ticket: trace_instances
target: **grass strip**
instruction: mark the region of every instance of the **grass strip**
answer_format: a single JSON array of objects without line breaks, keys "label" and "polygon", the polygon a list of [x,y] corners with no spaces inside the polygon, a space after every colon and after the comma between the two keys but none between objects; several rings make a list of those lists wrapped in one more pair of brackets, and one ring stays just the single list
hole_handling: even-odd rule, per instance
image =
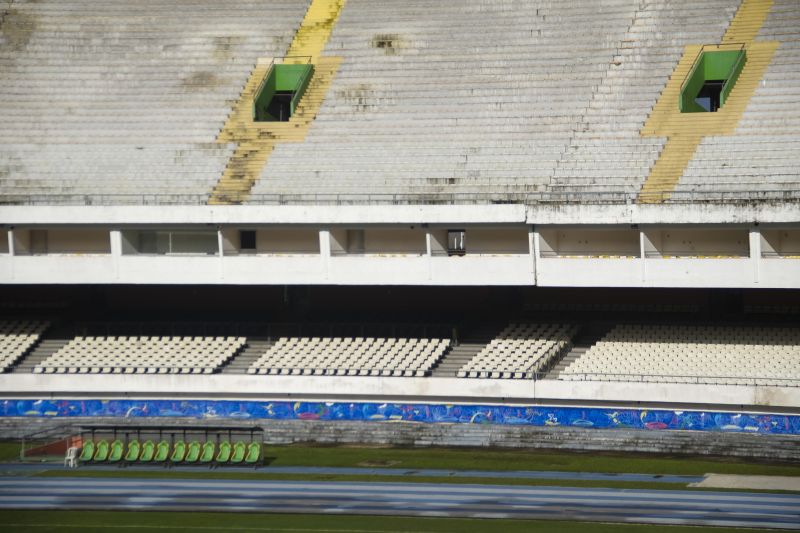
[{"label": "grass strip", "polygon": [[235,531],[301,533],[460,533],[467,531],[474,533],[519,533],[538,532],[583,533],[694,533],[703,530],[725,533],[747,531],[735,528],[707,528],[699,527],[532,520],[425,518],[392,516],[389,520],[384,516],[241,513],[134,512],[84,511],[37,511],[0,511],[0,520],[4,533],[48,531],[78,531],[82,533],[104,533],[110,531],[177,531],[182,532]]},{"label": "grass strip", "polygon": [[657,455],[651,454],[584,452],[545,452],[538,450],[509,450],[493,448],[454,448],[438,447],[426,448],[327,446],[292,445],[288,446],[264,446],[265,461],[273,466],[358,467],[381,467],[417,469],[487,470],[502,471],[553,471],[609,473],[636,473],[670,475],[704,475],[708,473],[750,475],[771,475],[800,476],[800,464],[758,462],[739,458],[716,458]]}]

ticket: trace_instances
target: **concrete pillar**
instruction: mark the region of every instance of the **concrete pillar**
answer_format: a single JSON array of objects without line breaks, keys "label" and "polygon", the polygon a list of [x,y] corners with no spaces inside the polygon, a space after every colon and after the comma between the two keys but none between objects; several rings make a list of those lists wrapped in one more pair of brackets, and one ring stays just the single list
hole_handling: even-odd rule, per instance
[{"label": "concrete pillar", "polygon": [[331,236],[329,230],[320,230],[319,232],[320,256],[323,267],[324,279],[329,279],[330,262],[331,254]]},{"label": "concrete pillar", "polygon": [[641,280],[642,282],[646,281],[647,277],[646,264],[646,252],[645,245],[646,237],[644,231],[639,231],[640,258],[641,266]]},{"label": "concrete pillar", "polygon": [[762,258],[761,243],[761,233],[759,228],[754,227],[749,230],[749,246],[750,258],[753,268],[753,283],[758,284],[760,280],[760,266]]},{"label": "concrete pillar", "polygon": [[541,258],[541,237],[540,233],[536,230],[534,226],[531,226],[531,238],[532,242],[533,262],[533,286],[538,285],[538,262]]},{"label": "concrete pillar", "polygon": [[110,249],[112,258],[113,270],[114,279],[119,279],[120,275],[120,262],[122,259],[122,232],[119,230],[110,230]]},{"label": "concrete pillar", "polygon": [[217,230],[218,258],[219,256],[219,280],[225,280],[225,275],[224,242],[222,230],[219,226]]},{"label": "concrete pillar", "polygon": [[9,275],[12,280],[15,278],[15,262],[14,258],[15,254],[15,242],[14,229],[9,227],[7,234],[8,241],[9,263]]},{"label": "concrete pillar", "polygon": [[536,234],[534,230],[534,226],[530,224],[528,231],[529,256],[530,260],[531,272],[531,282],[534,287],[537,283],[537,252],[536,254],[537,247],[537,243]]}]

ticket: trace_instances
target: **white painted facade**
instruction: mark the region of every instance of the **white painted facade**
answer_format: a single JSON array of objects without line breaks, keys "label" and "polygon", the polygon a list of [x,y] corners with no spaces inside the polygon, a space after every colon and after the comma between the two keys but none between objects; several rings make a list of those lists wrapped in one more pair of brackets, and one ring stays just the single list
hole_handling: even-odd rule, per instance
[{"label": "white painted facade", "polygon": [[203,375],[74,375],[12,374],[0,375],[0,398],[17,398],[21,396],[52,397],[122,398],[133,396],[143,398],[164,398],[167,390],[171,397],[215,398],[226,399],[303,399],[336,401],[356,396],[360,399],[418,401],[420,397],[430,401],[501,403],[506,402],[538,403],[591,401],[610,405],[637,403],[644,405],[671,404],[713,405],[719,408],[763,407],[765,411],[776,408],[796,409],[800,404],[800,388],[653,383],[587,382],[548,380],[492,380],[488,379],[304,376],[258,376],[225,374]]},{"label": "white painted facade", "polygon": [[[773,204],[590,205],[348,206],[177,206],[1,207],[0,223],[7,233],[0,251],[0,284],[222,284],[451,285],[514,286],[800,288],[800,204]],[[447,254],[449,231],[465,231],[465,254]],[[240,246],[240,230],[256,232],[258,245],[245,251]]]}]

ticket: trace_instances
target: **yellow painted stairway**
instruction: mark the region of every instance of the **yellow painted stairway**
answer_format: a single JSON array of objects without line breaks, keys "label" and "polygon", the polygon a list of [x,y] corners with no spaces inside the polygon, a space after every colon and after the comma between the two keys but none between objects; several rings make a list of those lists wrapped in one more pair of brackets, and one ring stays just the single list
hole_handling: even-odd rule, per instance
[{"label": "yellow painted stairway", "polygon": [[689,45],[685,47],[684,53],[641,131],[642,136],[667,137],[667,142],[641,189],[638,199],[639,203],[654,203],[666,201],[674,190],[703,138],[710,135],[733,135],[743,113],[764,74],[779,43],[772,41],[753,41],[764,22],[772,4],[771,0],[743,0],[720,44],[712,47],[706,46],[706,51],[729,50],[738,50],[744,45],[746,53],[746,63],[724,105],[715,113],[681,113],[678,106],[681,86],[702,49],[702,45]]},{"label": "yellow painted stairway", "polygon": [[[239,204],[247,199],[253,186],[260,177],[268,159],[277,144],[288,142],[302,142],[316,116],[341,62],[340,57],[320,57],[346,0],[313,0],[283,60],[259,60],[217,139],[221,143],[236,142],[237,146],[220,179],[211,192],[208,204]],[[291,63],[311,63],[314,67],[313,75],[293,114],[287,122],[254,122],[253,117],[253,103],[262,80],[267,76],[273,64],[280,61]]]}]

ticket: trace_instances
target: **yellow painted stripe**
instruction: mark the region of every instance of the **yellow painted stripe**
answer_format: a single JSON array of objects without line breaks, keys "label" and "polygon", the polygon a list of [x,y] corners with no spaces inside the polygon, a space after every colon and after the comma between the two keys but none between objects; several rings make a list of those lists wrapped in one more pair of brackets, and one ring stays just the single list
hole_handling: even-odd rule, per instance
[{"label": "yellow painted stripe", "polygon": [[772,0],[743,0],[733,20],[727,29],[725,34],[722,39],[722,43],[727,43],[731,42],[740,43],[751,44],[763,25],[773,4]]},{"label": "yellow painted stripe", "polygon": [[644,183],[637,200],[642,204],[665,201],[677,185],[703,137],[711,135],[729,135],[734,133],[744,111],[764,74],[779,43],[753,41],[764,22],[772,4],[771,0],[743,0],[721,43],[713,50],[724,50],[739,49],[744,42],[747,55],[747,61],[724,105],[716,113],[681,113],[678,104],[681,86],[701,50],[702,45],[689,45],[684,48],[684,53],[641,131],[642,136],[667,137],[667,142]]},{"label": "yellow painted stripe", "polygon": [[253,186],[260,177],[268,159],[277,144],[287,142],[302,142],[316,116],[341,62],[340,57],[320,57],[344,6],[345,0],[313,0],[287,52],[286,63],[306,63],[310,61],[315,67],[311,80],[294,113],[288,122],[255,122],[252,115],[253,103],[259,86],[271,67],[273,60],[266,58],[259,59],[217,139],[221,143],[236,142],[237,146],[220,179],[210,194],[209,204],[230,204],[241,203],[246,200]]},{"label": "yellow painted stripe", "polygon": [[345,4],[345,0],[314,0],[309,8],[299,29],[296,33],[287,53],[287,57],[300,56],[311,56],[311,62],[315,63],[322,53],[334,27]]}]

